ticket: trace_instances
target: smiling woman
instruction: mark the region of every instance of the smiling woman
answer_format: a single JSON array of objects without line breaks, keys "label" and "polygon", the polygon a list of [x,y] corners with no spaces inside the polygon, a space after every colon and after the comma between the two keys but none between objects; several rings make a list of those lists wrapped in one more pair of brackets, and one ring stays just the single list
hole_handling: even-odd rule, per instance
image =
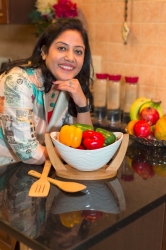
[{"label": "smiling woman", "polygon": [[81,36],[79,32],[74,30],[69,30],[65,31],[60,35],[54,41],[51,45],[48,52],[47,53],[46,46],[42,46],[42,57],[45,62],[47,67],[57,80],[63,80],[65,81],[69,79],[73,79],[75,75],[77,75],[81,69],[84,61],[84,56],[85,46]]},{"label": "smiling woman", "polygon": [[[11,62],[6,65],[4,69],[0,71],[1,75],[0,104],[0,165],[3,165],[4,161],[8,163],[12,161],[19,160],[31,164],[43,164],[48,157],[47,151],[44,145],[44,134],[52,129],[48,123],[54,124],[54,131],[58,131],[60,127],[66,123],[72,123],[74,118],[78,124],[79,123],[92,125],[89,109],[87,103],[92,102],[91,93],[89,87],[91,83],[91,73],[93,68],[91,62],[91,53],[87,33],[79,19],[69,18],[60,18],[53,24],[48,27],[40,37],[36,44],[32,54],[29,58]],[[65,93],[67,105],[62,104],[62,93]],[[59,113],[58,118],[55,112]]]}]

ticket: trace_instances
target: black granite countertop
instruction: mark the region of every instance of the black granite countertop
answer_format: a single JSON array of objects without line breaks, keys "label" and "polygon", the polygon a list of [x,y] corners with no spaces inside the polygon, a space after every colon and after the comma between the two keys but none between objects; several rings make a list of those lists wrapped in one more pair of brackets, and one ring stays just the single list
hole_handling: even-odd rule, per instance
[{"label": "black granite countertop", "polygon": [[[19,163],[0,168],[0,228],[33,249],[55,249],[59,250],[64,249],[87,249],[101,241],[101,240],[123,228],[127,225],[154,209],[166,201],[166,152],[165,148],[156,148],[145,146],[133,141],[130,141],[126,155],[116,177],[108,180],[94,181],[79,181],[87,186],[86,190],[74,194],[62,192],[55,186],[51,184],[50,192],[48,198],[33,198],[28,196],[28,192],[31,184],[37,179],[28,175],[28,171],[32,169],[41,172],[43,166],[36,166]],[[56,177],[53,166],[50,173],[50,177]]]}]

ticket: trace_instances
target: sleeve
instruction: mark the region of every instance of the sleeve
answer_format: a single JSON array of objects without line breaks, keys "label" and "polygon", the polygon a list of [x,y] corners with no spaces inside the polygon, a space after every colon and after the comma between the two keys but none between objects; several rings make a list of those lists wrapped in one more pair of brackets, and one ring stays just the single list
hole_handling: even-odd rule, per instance
[{"label": "sleeve", "polygon": [[39,142],[36,137],[35,124],[34,120],[33,107],[34,96],[33,93],[32,84],[27,73],[22,69],[17,70],[12,70],[6,77],[4,83],[4,99],[5,97],[4,106],[4,113],[2,117],[2,121],[3,125],[4,135],[7,142],[13,151],[20,160],[27,163],[34,164],[41,158],[43,154],[45,149]]}]

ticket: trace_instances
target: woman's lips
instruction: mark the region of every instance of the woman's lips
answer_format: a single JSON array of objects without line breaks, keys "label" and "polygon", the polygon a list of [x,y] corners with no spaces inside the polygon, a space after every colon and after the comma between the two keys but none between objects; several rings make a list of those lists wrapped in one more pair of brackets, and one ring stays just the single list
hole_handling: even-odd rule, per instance
[{"label": "woman's lips", "polygon": [[74,66],[70,65],[59,64],[59,67],[64,70],[70,71],[74,70]]}]

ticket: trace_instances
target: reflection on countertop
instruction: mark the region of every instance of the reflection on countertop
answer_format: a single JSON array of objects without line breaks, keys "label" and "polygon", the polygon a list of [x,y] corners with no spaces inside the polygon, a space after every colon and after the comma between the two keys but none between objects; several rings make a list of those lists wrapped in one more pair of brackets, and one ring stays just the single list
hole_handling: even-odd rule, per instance
[{"label": "reflection on countertop", "polygon": [[[55,249],[59,250],[66,249],[87,249],[103,239],[116,232],[158,206],[162,204],[166,201],[166,166],[165,168],[166,151],[163,149],[144,146],[134,141],[130,141],[126,155],[116,177],[107,180],[93,181],[76,181],[86,185],[88,187],[84,191],[73,194],[64,192],[52,184],[48,197],[44,198],[34,198],[28,196],[29,188],[36,179],[28,175],[28,171],[32,169],[41,173],[43,166],[37,166],[25,164],[21,162],[0,168],[0,222],[2,230],[13,230],[15,237],[33,249],[48,249],[52,250]],[[63,179],[56,176],[54,168],[52,166],[49,177],[59,179]]]}]

